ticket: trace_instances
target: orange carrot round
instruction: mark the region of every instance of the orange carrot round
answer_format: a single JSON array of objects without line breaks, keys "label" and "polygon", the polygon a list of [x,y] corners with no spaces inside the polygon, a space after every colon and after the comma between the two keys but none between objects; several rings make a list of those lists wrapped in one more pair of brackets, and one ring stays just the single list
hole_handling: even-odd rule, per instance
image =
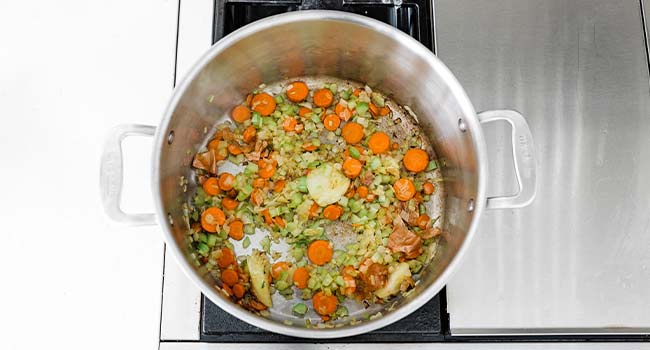
[{"label": "orange carrot round", "polygon": [[342,120],[347,121],[352,117],[352,111],[346,106],[341,102],[340,102],[336,104],[335,108],[335,112]]},{"label": "orange carrot round", "polygon": [[378,116],[380,112],[379,108],[373,103],[371,101],[369,104],[369,109],[372,115],[374,116]]},{"label": "orange carrot round", "polygon": [[429,224],[430,218],[427,214],[421,214],[417,219],[417,226],[422,229],[426,229],[427,225]]},{"label": "orange carrot round", "polygon": [[286,184],[286,181],[284,180],[279,180],[274,183],[273,191],[277,193],[281,192],[284,188]]},{"label": "orange carrot round", "polygon": [[368,146],[374,154],[381,154],[387,152],[390,147],[390,137],[385,133],[380,131],[375,133],[368,139]]},{"label": "orange carrot round", "polygon": [[242,284],[238,283],[232,287],[232,291],[236,298],[240,299],[244,296],[245,292],[245,288]]},{"label": "orange carrot round", "polygon": [[289,270],[290,266],[290,264],[284,261],[281,261],[277,262],[272,265],[271,274],[273,278],[277,279],[283,271],[285,271]]},{"label": "orange carrot round", "polygon": [[219,194],[220,190],[218,183],[218,179],[215,177],[211,177],[204,181],[202,185],[203,190],[209,195],[214,196]]},{"label": "orange carrot round", "polygon": [[362,185],[357,188],[357,193],[359,196],[359,198],[365,199],[368,195],[369,191],[367,186]]},{"label": "orange carrot round", "polygon": [[304,100],[307,96],[309,92],[308,85],[301,81],[296,81],[291,83],[287,87],[286,95],[288,99],[293,102],[300,102]]},{"label": "orange carrot round", "polygon": [[232,250],[228,248],[225,247],[220,250],[220,254],[217,260],[218,266],[221,268],[225,268],[234,263],[235,263],[235,256]]},{"label": "orange carrot round", "polygon": [[250,107],[252,102],[253,95],[252,94],[248,94],[246,97],[246,106]]},{"label": "orange carrot round", "polygon": [[350,178],[355,178],[360,174],[362,167],[362,165],[360,161],[356,159],[352,158],[347,158],[344,162],[342,167],[345,175]]},{"label": "orange carrot round", "polygon": [[293,275],[293,281],[294,285],[300,289],[304,289],[308,286],[309,274],[309,269],[308,271],[305,267],[301,267],[297,269],[296,269]]},{"label": "orange carrot round", "polygon": [[266,93],[260,93],[255,95],[252,99],[251,105],[253,110],[259,113],[264,116],[268,116],[274,111],[276,107],[276,103],[272,96]]},{"label": "orange carrot round", "polygon": [[318,214],[318,212],[320,208],[319,204],[313,203],[310,208],[309,211],[309,217],[316,217]]},{"label": "orange carrot round", "polygon": [[409,149],[405,154],[403,160],[404,165],[407,170],[414,172],[420,172],[426,169],[427,165],[428,167],[429,159],[428,155],[423,149]]},{"label": "orange carrot round", "polygon": [[389,114],[390,112],[390,111],[389,107],[385,107],[387,106],[380,108],[379,115],[381,116],[385,116]]},{"label": "orange carrot round", "polygon": [[427,181],[423,185],[423,191],[426,195],[430,195],[431,194],[435,191],[435,187],[432,183]]},{"label": "orange carrot round", "polygon": [[253,180],[252,185],[255,188],[261,188],[265,187],[266,183],[266,179],[262,178],[257,178]]},{"label": "orange carrot round", "polygon": [[265,209],[261,212],[264,218],[266,224],[271,225],[273,222],[272,218],[271,218],[269,209]]},{"label": "orange carrot round", "polygon": [[261,159],[258,163],[259,170],[258,172],[260,177],[264,178],[265,179],[271,178],[274,174],[276,170],[276,165],[274,161],[269,159]]},{"label": "orange carrot round", "polygon": [[333,93],[328,89],[323,88],[316,91],[313,96],[313,100],[315,105],[322,108],[326,108],[330,106],[332,104],[334,97]]},{"label": "orange carrot round", "polygon": [[225,215],[222,210],[216,207],[209,207],[202,213],[201,218],[201,226],[207,231],[212,233],[217,232],[217,226],[223,225],[225,222]]},{"label": "orange carrot round", "polygon": [[407,201],[411,199],[415,194],[415,187],[412,181],[406,178],[401,178],[394,183],[393,187],[395,194],[396,198],[402,201]]},{"label": "orange carrot round", "polygon": [[244,235],[243,230],[243,222],[240,220],[234,220],[236,221],[232,221],[229,225],[229,231],[228,235],[232,238],[236,240],[240,240],[242,239]]},{"label": "orange carrot round", "polygon": [[293,117],[288,117],[283,121],[282,125],[284,130],[288,132],[293,131],[294,131],[297,124],[297,120]]},{"label": "orange carrot round", "polygon": [[237,272],[231,269],[227,269],[223,271],[221,276],[222,282],[229,286],[232,286],[236,284],[238,280],[238,276]]},{"label": "orange carrot round", "polygon": [[251,118],[251,111],[246,107],[241,105],[237,105],[232,109],[231,113],[231,117],[235,122],[242,123],[247,120]]},{"label": "orange carrot round", "polygon": [[328,295],[321,291],[313,295],[312,299],[314,310],[320,315],[325,316],[329,316],[333,314],[336,310],[338,306],[338,299],[333,295]]},{"label": "orange carrot round", "polygon": [[355,122],[347,122],[343,128],[341,134],[342,136],[348,144],[355,144],[359,142],[363,139],[364,135],[363,127],[359,124]]},{"label": "orange carrot round", "polygon": [[227,172],[223,172],[219,177],[219,186],[222,190],[227,191],[231,190],[233,188],[235,181],[235,176]]},{"label": "orange carrot round", "polygon": [[264,200],[264,196],[263,192],[259,189],[255,189],[251,192],[250,196],[250,200],[253,205],[258,206],[262,205]]},{"label": "orange carrot round", "polygon": [[233,155],[238,155],[242,153],[242,151],[240,147],[238,145],[234,144],[231,144],[227,146],[227,150]]},{"label": "orange carrot round", "polygon": [[355,97],[359,97],[361,92],[362,91],[364,90],[360,88],[357,88],[353,90],[353,94]]},{"label": "orange carrot round", "polygon": [[239,203],[237,200],[229,198],[230,197],[226,197],[222,199],[221,205],[222,207],[227,210],[234,210],[238,207]]},{"label": "orange carrot round", "polygon": [[244,131],[242,135],[243,139],[246,143],[249,143],[255,139],[256,134],[256,130],[254,126],[253,125],[249,125]]},{"label": "orange carrot round", "polygon": [[323,216],[328,219],[334,221],[332,220],[336,220],[342,215],[343,211],[343,210],[340,206],[335,204],[331,204],[326,207],[323,212]]},{"label": "orange carrot round", "polygon": [[340,117],[335,114],[329,114],[323,119],[323,123],[325,128],[330,131],[335,131],[339,126],[341,122]]},{"label": "orange carrot round", "polygon": [[333,254],[333,250],[329,242],[325,240],[316,240],[311,243],[308,248],[307,253],[309,260],[316,265],[323,265],[330,261]]},{"label": "orange carrot round", "polygon": [[278,216],[276,217],[274,217],[273,220],[276,225],[281,228],[284,228],[286,225],[285,221],[282,217]]},{"label": "orange carrot round", "polygon": [[304,107],[300,107],[298,113],[299,116],[301,117],[305,117],[307,113],[310,113],[311,111],[311,109]]}]

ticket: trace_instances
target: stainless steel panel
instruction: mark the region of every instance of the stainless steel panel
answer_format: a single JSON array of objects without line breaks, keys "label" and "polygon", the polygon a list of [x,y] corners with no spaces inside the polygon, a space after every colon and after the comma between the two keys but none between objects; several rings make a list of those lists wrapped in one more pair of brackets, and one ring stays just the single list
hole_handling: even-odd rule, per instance
[{"label": "stainless steel panel", "polygon": [[[578,1],[460,0],[436,0],[438,56],[450,67],[467,91],[477,110],[496,107],[517,109],[528,119],[537,147],[539,189],[535,203],[524,209],[485,212],[476,239],[460,269],[448,285],[448,309],[453,333],[647,332],[650,325],[650,163],[650,101],[647,65],[639,1],[582,0]],[[508,168],[502,159],[510,159],[509,130],[496,126],[486,131],[490,163],[488,194],[512,192],[516,189],[512,171],[494,171]]]}]

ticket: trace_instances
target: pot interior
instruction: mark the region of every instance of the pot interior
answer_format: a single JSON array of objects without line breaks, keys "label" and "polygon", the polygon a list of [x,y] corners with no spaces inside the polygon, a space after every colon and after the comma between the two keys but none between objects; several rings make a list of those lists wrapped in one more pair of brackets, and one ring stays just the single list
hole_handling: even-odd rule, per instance
[{"label": "pot interior", "polygon": [[[303,11],[269,18],[242,29],[225,38],[212,48],[177,90],[159,130],[154,157],[159,205],[158,215],[170,219],[164,221],[168,246],[198,283],[205,294],[218,305],[245,320],[272,331],[307,337],[327,337],[351,335],[377,328],[406,315],[424,303],[443,287],[449,272],[458,261],[459,251],[465,244],[483,207],[483,169],[478,152],[483,145],[480,128],[471,104],[451,73],[424,47],[411,38],[384,24],[358,16],[331,11]],[[306,330],[304,322],[282,323],[294,317],[290,311],[274,307],[269,318],[262,318],[234,305],[213,287],[213,281],[204,280],[189,261],[186,240],[188,228],[183,216],[183,204],[189,201],[196,186],[191,167],[192,157],[209,139],[214,126],[227,118],[232,107],[244,99],[246,94],[263,83],[268,83],[300,76],[330,76],[364,83],[385,94],[401,105],[408,105],[418,117],[420,129],[428,136],[439,159],[445,186],[443,234],[435,258],[422,273],[414,292],[389,304],[375,306],[372,312],[381,311],[382,317],[352,325],[347,324],[337,329]],[[181,178],[189,180],[186,186],[180,186]],[[173,132],[173,141],[168,137]]]}]

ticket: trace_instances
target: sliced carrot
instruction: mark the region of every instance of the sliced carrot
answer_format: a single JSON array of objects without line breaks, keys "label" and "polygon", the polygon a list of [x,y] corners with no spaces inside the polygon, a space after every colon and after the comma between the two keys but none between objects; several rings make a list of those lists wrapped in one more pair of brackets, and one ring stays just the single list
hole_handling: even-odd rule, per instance
[{"label": "sliced carrot", "polygon": [[387,152],[390,147],[391,142],[389,136],[385,133],[380,131],[375,133],[368,139],[368,146],[374,154],[381,154]]},{"label": "sliced carrot", "polygon": [[248,94],[246,97],[246,104],[249,108],[251,105],[253,96],[252,94]]},{"label": "sliced carrot", "polygon": [[294,285],[300,289],[304,289],[308,286],[309,274],[309,270],[304,267],[299,267],[301,268],[296,269],[292,277]]},{"label": "sliced carrot", "polygon": [[345,195],[347,198],[351,198],[354,197],[355,193],[355,189],[353,185],[351,184],[348,189]]},{"label": "sliced carrot", "polygon": [[357,193],[359,196],[359,198],[365,199],[368,195],[369,191],[367,186],[362,185],[357,188]]},{"label": "sliced carrot", "polygon": [[235,256],[232,250],[228,248],[225,247],[221,249],[220,254],[217,260],[218,266],[221,268],[225,268],[234,263],[235,263]]},{"label": "sliced carrot", "polygon": [[320,208],[319,204],[313,203],[310,208],[309,211],[309,217],[316,217],[318,214],[318,212]]},{"label": "sliced carrot", "polygon": [[259,176],[265,179],[271,178],[274,174],[276,170],[276,166],[275,161],[274,161],[270,159],[261,159],[258,163],[259,172]]},{"label": "sliced carrot", "polygon": [[274,111],[276,107],[276,103],[272,96],[266,93],[260,93],[255,95],[252,99],[251,106],[253,110],[259,113],[264,116],[268,116]]},{"label": "sliced carrot", "polygon": [[361,141],[364,136],[363,127],[359,124],[355,122],[347,122],[342,129],[342,136],[348,144],[355,144]]},{"label": "sliced carrot", "polygon": [[316,146],[310,143],[306,143],[308,144],[303,144],[302,148],[306,151],[310,152],[315,150],[318,149],[318,146]]},{"label": "sliced carrot", "polygon": [[236,221],[232,221],[229,225],[229,233],[228,233],[230,237],[236,240],[240,240],[242,239],[244,235],[243,230],[243,222],[240,220],[234,220]]},{"label": "sliced carrot", "polygon": [[227,191],[231,190],[233,188],[235,181],[235,176],[227,172],[223,172],[219,177],[219,186],[222,190]]},{"label": "sliced carrot", "polygon": [[243,136],[243,140],[247,143],[249,143],[255,139],[256,134],[256,130],[254,126],[253,125],[249,125],[244,131],[242,135]]},{"label": "sliced carrot", "polygon": [[354,267],[350,265],[347,265],[342,269],[341,274],[343,276],[349,276],[354,277],[355,271]]},{"label": "sliced carrot", "polygon": [[333,253],[332,247],[328,241],[324,240],[316,240],[311,243],[308,248],[307,253],[309,260],[316,265],[323,265],[330,261],[332,257]]},{"label": "sliced carrot", "polygon": [[308,85],[301,81],[296,81],[291,83],[287,87],[286,94],[288,99],[293,102],[300,102],[304,100],[307,96],[309,92]]},{"label": "sliced carrot", "polygon": [[284,188],[286,184],[286,181],[284,180],[279,180],[274,183],[273,191],[277,193],[281,192]]},{"label": "sliced carrot", "polygon": [[284,228],[286,225],[285,221],[282,217],[278,216],[279,217],[274,217],[273,219],[276,225],[280,227],[280,228]]},{"label": "sliced carrot", "polygon": [[237,200],[229,198],[230,197],[226,197],[222,199],[221,205],[222,207],[227,210],[234,210],[238,207],[239,203]]},{"label": "sliced carrot", "polygon": [[240,299],[244,296],[245,292],[245,288],[242,284],[238,283],[232,287],[232,291],[236,298]]},{"label": "sliced carrot", "polygon": [[328,116],[327,114],[323,120],[323,123],[325,128],[330,131],[335,131],[339,126],[341,122],[340,117],[335,114],[329,114]]},{"label": "sliced carrot", "polygon": [[347,121],[352,117],[352,111],[345,105],[341,102],[339,102],[335,107],[335,112],[342,120]]},{"label": "sliced carrot", "polygon": [[272,265],[271,272],[272,277],[276,279],[278,278],[283,271],[288,271],[290,267],[290,264],[284,261],[278,261]]},{"label": "sliced carrot", "polygon": [[322,291],[321,291],[313,295],[312,299],[314,310],[320,315],[325,316],[329,316],[333,314],[336,310],[338,306],[338,299],[333,295],[328,295]]},{"label": "sliced carrot", "polygon": [[209,195],[214,196],[219,194],[220,190],[218,183],[218,179],[215,177],[211,177],[204,181],[202,185],[203,190]]},{"label": "sliced carrot", "polygon": [[359,97],[361,92],[362,91],[364,90],[360,88],[356,88],[355,90],[354,88],[353,94],[354,96]]},{"label": "sliced carrot", "polygon": [[354,277],[348,276],[343,276],[344,284],[344,294],[349,296],[353,294],[355,292],[356,288],[356,281]]},{"label": "sliced carrot", "polygon": [[231,117],[235,122],[242,123],[247,120],[251,118],[251,111],[246,107],[241,105],[237,105],[232,109],[231,113]]},{"label": "sliced carrot", "polygon": [[283,121],[282,125],[284,130],[288,132],[293,131],[294,131],[297,124],[297,120],[293,117],[288,117]]},{"label": "sliced carrot", "polygon": [[328,219],[333,221],[338,219],[342,214],[343,210],[339,205],[331,204],[326,207],[323,212],[323,216]]},{"label": "sliced carrot", "polygon": [[228,296],[232,296],[233,294],[233,292],[231,288],[226,284],[222,284],[222,289],[226,292]]},{"label": "sliced carrot", "polygon": [[423,149],[409,149],[405,154],[403,160],[404,165],[407,170],[414,172],[420,172],[426,169],[427,165],[428,167],[429,159],[428,155]]},{"label": "sliced carrot", "polygon": [[417,203],[419,203],[423,202],[423,197],[421,193],[420,192],[416,192],[413,198]]},{"label": "sliced carrot", "polygon": [[396,197],[401,201],[407,201],[411,199],[415,194],[415,187],[412,181],[406,178],[401,178],[394,183],[393,187]]},{"label": "sliced carrot", "polygon": [[256,300],[250,300],[250,302],[249,303],[252,308],[258,311],[262,311],[267,309],[267,306],[260,302]]},{"label": "sliced carrot", "polygon": [[397,150],[399,148],[399,144],[395,142],[391,144],[391,149],[393,150]]},{"label": "sliced carrot", "polygon": [[427,181],[423,185],[423,193],[424,191],[425,195],[429,195],[433,193],[435,191],[435,187],[432,183]]},{"label": "sliced carrot", "polygon": [[265,209],[261,212],[264,218],[266,224],[270,225],[273,224],[273,220],[271,216],[270,215],[269,209]]},{"label": "sliced carrot", "polygon": [[343,164],[342,168],[345,175],[350,178],[356,178],[360,173],[362,168],[362,164],[359,160],[352,158],[347,158],[343,163]]},{"label": "sliced carrot", "polygon": [[255,178],[257,179],[253,180],[252,185],[255,188],[261,188],[265,187],[266,183],[266,179],[262,178]]},{"label": "sliced carrot", "polygon": [[209,207],[202,213],[201,218],[201,226],[207,231],[212,233],[217,232],[217,226],[223,225],[225,222],[225,215],[222,210],[216,207]]},{"label": "sliced carrot", "polygon": [[304,107],[300,107],[298,113],[298,114],[300,117],[304,117],[307,115],[305,114],[311,113],[311,109]]},{"label": "sliced carrot", "polygon": [[376,196],[373,194],[371,193],[367,195],[365,199],[366,199],[367,202],[371,202],[375,200]]},{"label": "sliced carrot", "polygon": [[258,189],[255,189],[251,192],[250,197],[251,203],[256,206],[261,206],[263,203],[264,199],[264,195],[262,191]]},{"label": "sliced carrot", "polygon": [[390,109],[389,108],[385,106],[380,109],[379,114],[381,116],[385,116],[389,114],[390,113]]},{"label": "sliced carrot", "polygon": [[332,104],[334,97],[333,93],[328,89],[323,88],[316,91],[313,96],[313,100],[315,105],[322,108],[326,108],[330,106]]},{"label": "sliced carrot", "polygon": [[426,229],[429,223],[430,219],[430,217],[426,214],[421,214],[417,219],[417,226],[422,229]]},{"label": "sliced carrot", "polygon": [[304,130],[304,124],[300,123],[297,123],[294,129],[295,132],[299,134]]},{"label": "sliced carrot", "polygon": [[222,282],[228,285],[228,286],[232,286],[236,284],[238,280],[238,276],[237,272],[231,269],[227,269],[222,272],[221,276]]},{"label": "sliced carrot", "polygon": [[228,151],[233,155],[238,155],[242,153],[242,151],[240,147],[238,145],[234,144],[231,144],[227,146]]},{"label": "sliced carrot", "polygon": [[374,116],[378,116],[380,112],[379,108],[373,103],[371,101],[369,104],[369,109],[372,115]]}]

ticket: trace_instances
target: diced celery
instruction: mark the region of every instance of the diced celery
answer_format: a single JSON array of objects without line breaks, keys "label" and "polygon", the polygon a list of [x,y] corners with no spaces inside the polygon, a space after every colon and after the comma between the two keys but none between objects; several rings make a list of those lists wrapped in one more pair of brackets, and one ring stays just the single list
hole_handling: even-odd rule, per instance
[{"label": "diced celery", "polygon": [[320,118],[318,114],[314,113],[311,117],[312,118],[310,118],[312,122],[316,124],[320,123]]},{"label": "diced celery", "polygon": [[322,112],[322,110],[319,106],[318,108],[314,108],[312,109],[312,113],[317,114],[323,113]]},{"label": "diced celery", "polygon": [[340,93],[341,98],[343,98],[345,100],[349,99],[351,94],[352,94],[352,90],[348,89],[349,90],[342,90]]},{"label": "diced celery", "polygon": [[262,249],[263,250],[268,253],[270,253],[270,247],[271,243],[269,238],[270,237],[266,236],[260,240],[260,245]]},{"label": "diced celery", "polygon": [[342,276],[338,275],[335,279],[336,284],[338,284],[340,286],[344,286],[345,284],[345,282]]},{"label": "diced celery", "polygon": [[339,317],[344,317],[348,315],[349,313],[348,309],[344,306],[342,305],[336,310],[335,315]]},{"label": "diced celery", "polygon": [[236,198],[238,201],[242,201],[249,197],[253,190],[252,186],[249,184],[248,184],[243,187],[240,190]]},{"label": "diced celery", "polygon": [[255,174],[259,171],[259,168],[257,164],[251,162],[246,166],[244,170],[244,174],[248,176]]},{"label": "diced celery", "polygon": [[376,156],[374,157],[372,157],[370,161],[370,166],[371,170],[375,170],[378,169],[381,165],[381,161],[378,156],[377,158]]},{"label": "diced celery", "polygon": [[216,244],[218,237],[216,234],[210,234],[207,239],[207,244],[209,247],[213,247]]},{"label": "diced celery", "polygon": [[438,167],[437,161],[434,159],[430,161],[425,171],[431,171],[437,169]]},{"label": "diced celery", "polygon": [[[245,249],[249,247],[251,243],[250,239],[247,235],[247,237],[245,237],[242,243],[243,248]],[[251,225],[250,227],[252,227]]]},{"label": "diced celery", "polygon": [[299,178],[298,179],[298,189],[300,192],[307,193],[308,191],[306,178],[307,177],[303,176]]},{"label": "diced celery", "polygon": [[332,93],[336,95],[338,91],[338,85],[335,83],[331,83],[333,84],[330,84],[329,88]]},{"label": "diced celery", "polygon": [[367,103],[363,102],[358,102],[355,109],[356,111],[359,115],[363,115],[368,111],[369,107],[369,106]]},{"label": "diced celery", "polygon": [[257,112],[253,112],[252,115],[251,121],[253,126],[258,129],[262,127],[262,118],[261,114]]},{"label": "diced celery", "polygon": [[269,208],[269,213],[271,217],[275,217],[280,215],[279,208],[277,207],[273,207]]},{"label": "diced celery", "polygon": [[321,282],[322,285],[324,286],[328,286],[334,281],[332,277],[328,274],[326,274],[323,278]]},{"label": "diced celery", "polygon": [[293,306],[292,311],[294,313],[302,316],[306,314],[307,310],[308,309],[306,305],[302,303],[298,303]]},{"label": "diced celery", "polygon": [[359,159],[360,157],[360,153],[358,149],[356,147],[350,146],[348,150],[349,153],[351,157],[355,159]]},{"label": "diced celery", "polygon": [[204,256],[206,256],[209,254],[209,250],[210,250],[209,246],[202,242],[200,242],[197,246],[197,248],[200,254]]},{"label": "diced celery", "polygon": [[287,281],[283,280],[279,280],[275,282],[275,285],[276,289],[281,290],[282,290],[286,289],[290,287],[290,285]]},{"label": "diced celery", "polygon": [[372,102],[378,107],[380,107],[380,108],[385,106],[385,101],[382,95],[376,92],[372,92],[371,97]]},{"label": "diced celery", "polygon": [[278,104],[280,104],[284,102],[283,97],[280,95],[276,95],[274,98],[275,102]]},{"label": "diced celery", "polygon": [[303,195],[302,197],[301,193],[295,192],[290,197],[290,202],[286,205],[290,208],[296,208],[301,204],[303,200]]}]

